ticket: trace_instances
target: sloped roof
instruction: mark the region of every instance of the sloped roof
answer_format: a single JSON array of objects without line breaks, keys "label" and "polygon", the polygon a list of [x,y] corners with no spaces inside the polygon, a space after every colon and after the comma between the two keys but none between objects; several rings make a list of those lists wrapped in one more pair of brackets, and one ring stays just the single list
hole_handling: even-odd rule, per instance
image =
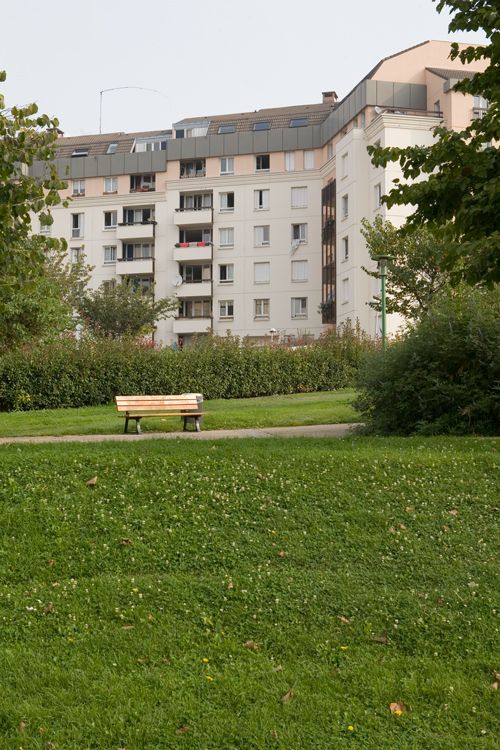
[{"label": "sloped roof", "polygon": [[117,132],[113,133],[63,137],[59,138],[56,143],[57,158],[70,158],[75,148],[88,148],[89,156],[98,156],[106,154],[108,147],[111,143],[117,143],[117,148],[115,153],[130,153],[133,145],[137,138],[145,138],[165,135],[167,138],[171,136],[172,130],[158,130],[154,131],[145,131],[130,133]]},{"label": "sloped roof", "polygon": [[471,79],[475,76],[478,71],[473,71],[461,68],[462,69],[451,69],[435,68],[427,67],[426,70],[444,79],[450,80],[454,80]]}]

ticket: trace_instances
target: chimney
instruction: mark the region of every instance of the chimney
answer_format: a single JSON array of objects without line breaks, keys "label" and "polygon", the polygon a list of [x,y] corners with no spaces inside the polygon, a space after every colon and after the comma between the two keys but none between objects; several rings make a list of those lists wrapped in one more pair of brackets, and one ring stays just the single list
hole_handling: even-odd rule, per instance
[{"label": "chimney", "polygon": [[324,103],[329,103],[333,104],[337,101],[338,97],[336,92],[332,90],[333,91],[326,91],[322,92],[323,102]]}]

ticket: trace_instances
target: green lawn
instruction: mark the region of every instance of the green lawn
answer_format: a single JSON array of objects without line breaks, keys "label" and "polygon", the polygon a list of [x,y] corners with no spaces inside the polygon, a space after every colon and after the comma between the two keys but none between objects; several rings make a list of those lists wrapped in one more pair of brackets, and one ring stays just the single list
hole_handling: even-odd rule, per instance
[{"label": "green lawn", "polygon": [[[207,415],[204,419],[203,429],[224,429],[356,422],[359,418],[352,406],[356,393],[351,388],[337,391],[242,399],[206,401],[204,405]],[[118,416],[114,405],[73,409],[59,409],[24,412],[0,413],[0,436],[66,435],[77,434],[109,434],[123,432],[124,420]],[[177,418],[151,419],[141,421],[142,429],[147,432],[162,431],[178,431],[182,429],[181,419]],[[134,432],[135,424],[130,424],[129,430]]]},{"label": "green lawn", "polygon": [[[356,437],[339,440],[152,441],[130,444],[11,445],[0,447],[0,616],[2,647],[0,651],[0,750],[118,750],[160,750],[179,747],[191,750],[333,750],[356,747],[371,750],[492,750],[498,746],[498,692],[490,687],[500,669],[498,614],[498,463],[495,439],[381,439]],[[403,702],[408,709],[399,717],[388,710],[392,702]],[[98,484],[90,488],[85,482],[96,475]]]}]

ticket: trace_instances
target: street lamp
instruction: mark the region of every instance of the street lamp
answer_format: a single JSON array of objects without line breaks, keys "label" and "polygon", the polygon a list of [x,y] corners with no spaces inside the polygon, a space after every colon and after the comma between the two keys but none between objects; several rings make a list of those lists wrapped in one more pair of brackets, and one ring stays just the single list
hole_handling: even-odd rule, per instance
[{"label": "street lamp", "polygon": [[388,263],[390,256],[386,255],[381,255],[377,257],[379,274],[381,285],[381,311],[382,333],[382,345],[384,352],[387,347],[387,336],[386,303],[386,283]]},{"label": "street lamp", "polygon": [[103,94],[105,93],[127,89],[132,89],[151,92],[159,94],[165,98],[167,98],[166,94],[162,92],[152,88],[137,86],[120,86],[116,87],[104,89],[99,92],[100,96],[99,117],[99,134],[103,133],[102,132],[102,106]]}]

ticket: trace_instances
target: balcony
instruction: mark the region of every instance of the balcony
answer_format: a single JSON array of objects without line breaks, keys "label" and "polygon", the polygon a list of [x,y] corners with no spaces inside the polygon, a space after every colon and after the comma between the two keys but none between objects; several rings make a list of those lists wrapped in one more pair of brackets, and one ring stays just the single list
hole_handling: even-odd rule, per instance
[{"label": "balcony", "polygon": [[153,269],[154,259],[152,258],[140,258],[127,260],[121,259],[117,259],[115,269],[117,274],[122,275],[148,275],[153,274]]},{"label": "balcony", "polygon": [[212,259],[212,243],[202,242],[185,242],[181,243],[176,243],[173,255],[174,260],[183,263],[196,260],[203,261]]},{"label": "balcony", "polygon": [[211,317],[200,317],[186,318],[180,317],[173,320],[173,334],[206,333],[211,326]]},{"label": "balcony", "polygon": [[174,224],[178,226],[189,226],[208,225],[212,223],[212,208],[176,208],[174,215]]},{"label": "balcony", "polygon": [[212,294],[212,285],[210,281],[202,281],[200,282],[184,282],[181,286],[176,288],[176,293],[179,298],[191,298],[210,297]]},{"label": "balcony", "polygon": [[198,160],[182,161],[180,163],[180,179],[203,177],[206,175],[206,164],[205,159],[196,159]]},{"label": "balcony", "polygon": [[149,222],[123,223],[118,223],[116,230],[116,238],[119,240],[148,239],[154,239],[154,227],[156,222],[147,221]]}]

